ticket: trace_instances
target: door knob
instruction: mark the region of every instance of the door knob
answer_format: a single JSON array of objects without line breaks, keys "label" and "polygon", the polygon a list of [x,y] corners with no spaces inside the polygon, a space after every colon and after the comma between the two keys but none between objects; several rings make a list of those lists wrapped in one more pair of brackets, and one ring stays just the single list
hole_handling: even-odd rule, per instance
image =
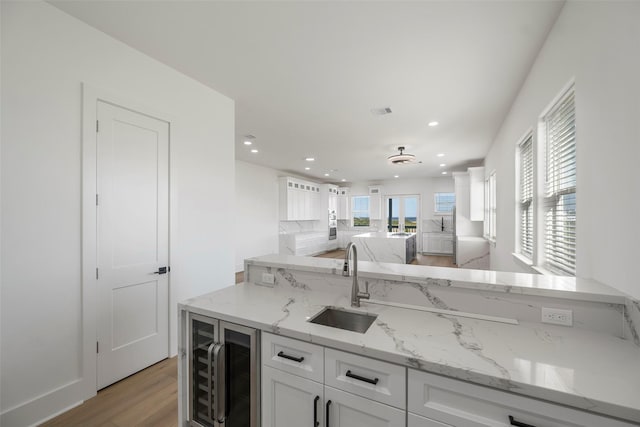
[{"label": "door knob", "polygon": [[170,267],[160,267],[158,271],[157,271],[152,274],[166,274],[169,270],[170,272]]}]

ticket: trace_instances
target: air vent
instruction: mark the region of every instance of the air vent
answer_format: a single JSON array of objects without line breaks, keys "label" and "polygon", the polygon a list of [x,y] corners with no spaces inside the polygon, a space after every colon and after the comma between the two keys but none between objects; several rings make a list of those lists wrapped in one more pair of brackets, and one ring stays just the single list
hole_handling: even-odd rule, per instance
[{"label": "air vent", "polygon": [[386,107],[382,108],[376,108],[371,110],[371,113],[374,115],[382,115],[391,114],[392,112],[391,108],[389,107]]}]

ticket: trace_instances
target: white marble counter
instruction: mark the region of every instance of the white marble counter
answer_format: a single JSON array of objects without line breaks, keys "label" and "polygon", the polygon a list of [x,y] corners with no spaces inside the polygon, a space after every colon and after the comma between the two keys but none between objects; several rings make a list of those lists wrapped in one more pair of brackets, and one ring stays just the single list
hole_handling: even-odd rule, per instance
[{"label": "white marble counter", "polygon": [[[306,321],[328,305],[342,307],[349,307],[349,289],[326,291],[313,290],[296,281],[288,285],[265,287],[248,283],[230,287],[186,301],[180,306],[194,312],[284,335],[488,386],[621,418],[640,423],[640,350],[632,341],[581,329],[522,322],[518,325],[512,325],[370,304],[364,301],[360,310],[377,314],[378,318],[365,334],[361,334],[310,323]],[[372,263],[362,263],[365,270],[379,268]],[[328,268],[312,263],[308,263],[315,268]]]},{"label": "white marble counter", "polygon": [[352,236],[351,240],[357,247],[359,260],[368,261],[392,263],[400,263],[404,264],[412,261],[415,254],[415,233],[401,233],[401,234],[389,232],[370,232]]},{"label": "white marble counter", "polygon": [[[372,278],[386,280],[396,280],[433,285],[527,295],[533,295],[617,304],[626,304],[626,296],[613,288],[595,281],[565,276],[552,276],[532,274],[438,267],[362,261],[358,263],[359,276],[363,278]],[[269,266],[279,268],[293,268],[302,271],[341,275],[344,260],[280,255],[267,255],[246,260],[247,264]]]}]

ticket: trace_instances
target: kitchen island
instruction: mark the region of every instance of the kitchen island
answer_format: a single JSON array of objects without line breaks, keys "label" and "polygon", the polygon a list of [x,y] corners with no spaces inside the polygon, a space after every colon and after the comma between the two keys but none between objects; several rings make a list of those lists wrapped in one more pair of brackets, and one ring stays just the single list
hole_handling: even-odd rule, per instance
[{"label": "kitchen island", "polygon": [[[551,278],[509,273],[501,275],[494,272],[362,262],[361,286],[368,283],[371,300],[362,302],[362,308],[350,308],[351,278],[341,276],[341,260],[270,256],[245,261],[246,282],[181,303],[180,353],[180,418],[185,421],[188,398],[188,332],[185,321],[192,313],[257,329],[261,337],[261,427],[282,427],[317,424],[324,426],[323,418],[327,413],[333,425],[427,426],[490,425],[509,425],[510,419],[531,425],[562,427],[588,426],[627,427],[640,424],[640,346],[637,333],[638,312],[627,312],[639,304],[605,285],[573,278]],[[310,322],[327,306],[378,316],[363,334]],[[574,309],[575,327],[541,324],[539,305],[555,304]],[[472,312],[478,301],[486,301],[492,316]],[[624,316],[627,332],[619,330]],[[341,419],[342,415],[362,418]]]},{"label": "kitchen island", "polygon": [[369,232],[367,233],[359,234],[352,237],[351,240],[357,247],[359,260],[390,263],[397,263],[406,264],[411,262],[416,256],[416,233],[390,232]]}]

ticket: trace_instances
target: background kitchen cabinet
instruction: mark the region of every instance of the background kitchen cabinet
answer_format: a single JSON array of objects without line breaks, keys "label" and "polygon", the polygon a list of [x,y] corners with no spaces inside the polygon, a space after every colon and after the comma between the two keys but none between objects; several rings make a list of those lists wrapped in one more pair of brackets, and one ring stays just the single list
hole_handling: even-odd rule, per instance
[{"label": "background kitchen cabinet", "polygon": [[383,215],[382,202],[382,188],[379,186],[369,186],[370,220],[381,220]]},{"label": "background kitchen cabinet", "polygon": [[470,184],[470,213],[469,211],[471,221],[484,221],[484,205],[485,201],[484,194],[484,173],[485,167],[470,167],[468,169]]},{"label": "background kitchen cabinet", "polygon": [[319,184],[287,177],[281,177],[279,181],[280,220],[287,221],[314,220],[320,220],[322,214],[320,211],[320,188]]},{"label": "background kitchen cabinet", "polygon": [[453,233],[424,232],[422,234],[423,240],[423,244],[422,248],[423,253],[434,254],[445,254],[449,255],[453,254]]},{"label": "background kitchen cabinet", "polygon": [[328,190],[328,207],[329,211],[333,211],[337,213],[338,209],[338,187],[333,185],[329,185],[327,186]]},{"label": "background kitchen cabinet", "polygon": [[351,204],[350,196],[350,192],[348,187],[339,187],[338,189],[337,206],[338,204],[337,215],[337,220],[350,220]]}]

